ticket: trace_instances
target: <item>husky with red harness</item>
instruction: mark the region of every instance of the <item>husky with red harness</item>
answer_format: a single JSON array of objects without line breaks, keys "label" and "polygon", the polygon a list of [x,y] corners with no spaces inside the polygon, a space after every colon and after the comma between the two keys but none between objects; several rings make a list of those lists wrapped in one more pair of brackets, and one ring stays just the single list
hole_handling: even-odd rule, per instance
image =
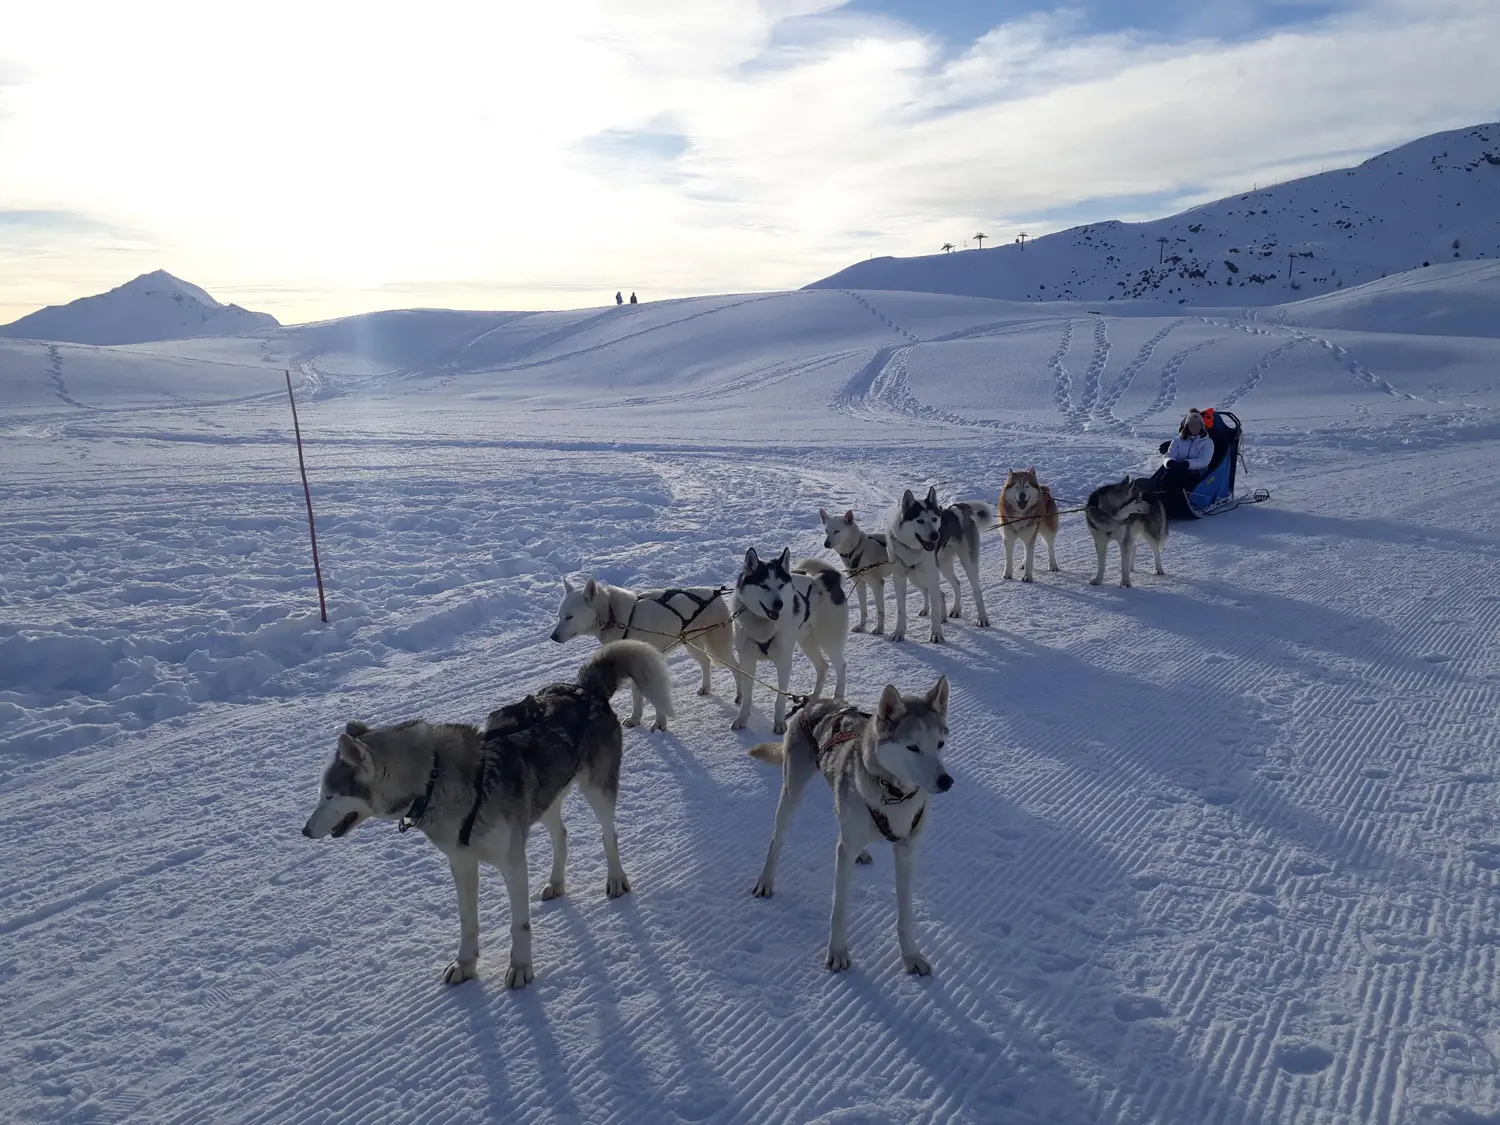
[{"label": "husky with red harness", "polygon": [[846,923],[850,887],[856,862],[869,862],[866,846],[882,837],[892,843],[898,906],[897,933],[904,969],[911,974],[929,975],[932,968],[916,946],[912,897],[916,846],[926,825],[930,795],[949,791],[954,782],[941,761],[947,738],[948,679],[943,675],[927,694],[903,696],[893,684],[885,686],[873,715],[836,700],[814,700],[795,716],[781,743],[758,744],[749,753],[758,760],[783,766],[783,779],[775,827],[762,873],[752,893],[757,897],[771,897],[778,858],[792,815],[810,778],[820,771],[833,789],[838,836],[831,930],[825,965],[839,972],[850,967]]}]

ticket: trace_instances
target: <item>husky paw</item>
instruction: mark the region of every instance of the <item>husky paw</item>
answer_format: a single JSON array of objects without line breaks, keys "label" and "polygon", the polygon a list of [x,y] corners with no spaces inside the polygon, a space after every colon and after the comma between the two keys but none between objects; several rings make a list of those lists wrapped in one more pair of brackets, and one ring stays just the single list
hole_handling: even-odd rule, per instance
[{"label": "husky paw", "polygon": [[885,631],[883,626],[879,625],[869,631],[871,635],[883,635]]},{"label": "husky paw", "polygon": [[1101,584],[1101,579],[1097,577],[1090,579],[1088,584],[1092,586],[1097,586]]},{"label": "husky paw", "polygon": [[534,972],[532,966],[529,962],[517,963],[513,962],[507,969],[503,980],[508,989],[518,989],[524,987],[534,979]]},{"label": "husky paw", "polygon": [[932,971],[930,964],[923,956],[917,953],[903,954],[902,959],[904,969],[907,973],[918,976],[930,976]]},{"label": "husky paw", "polygon": [[609,899],[616,899],[630,892],[631,888],[628,878],[622,873],[618,876],[611,876],[606,879],[606,894]]},{"label": "husky paw", "polygon": [[709,696],[711,693],[711,688],[708,686],[702,686],[697,691],[698,696]]},{"label": "husky paw", "polygon": [[777,720],[773,725],[773,732],[779,735],[785,735],[787,728],[787,724],[785,720]]},{"label": "husky paw", "polygon": [[762,877],[755,885],[752,891],[752,896],[758,898],[769,898],[773,896],[773,883],[771,879]]},{"label": "husky paw", "polygon": [[873,864],[873,859],[868,850],[863,850],[856,856],[855,863],[861,865],[869,865]]},{"label": "husky paw", "polygon": [[866,625],[861,623],[851,627],[851,633],[862,633],[866,631]]},{"label": "husky paw", "polygon": [[731,722],[731,730],[736,731],[745,730],[748,724],[745,719],[737,718]]},{"label": "husky paw", "polygon": [[1155,574],[1159,576],[1165,576],[1166,572],[1162,568],[1158,566],[1155,570]]},{"label": "husky paw", "polygon": [[658,717],[653,724],[651,728],[651,732],[664,732],[668,729],[666,719]]},{"label": "husky paw", "polygon": [[990,628],[990,622],[986,615],[977,619],[975,623],[977,628]]},{"label": "husky paw", "polygon": [[1055,561],[1050,563],[1048,568],[1049,572],[1056,573],[1060,571],[1060,568]]},{"label": "husky paw", "polygon": [[925,617],[929,616],[929,608],[925,606],[918,612],[917,616],[921,617]]},{"label": "husky paw", "polygon": [[1127,579],[1122,579],[1120,583],[1121,588],[1133,588],[1131,581]]},{"label": "husky paw", "polygon": [[629,728],[638,727],[641,723],[641,717],[633,715],[622,720],[622,726]]},{"label": "husky paw", "polygon": [[468,980],[477,978],[477,960],[465,961],[455,960],[446,967],[443,979],[445,984],[456,985]]},{"label": "husky paw", "polygon": [[561,882],[549,882],[543,889],[540,896],[541,901],[550,901],[565,895],[565,885]]},{"label": "husky paw", "polygon": [[1013,575],[1011,571],[1007,570],[1003,575],[1003,580],[1013,580]]},{"label": "husky paw", "polygon": [[836,973],[849,969],[851,964],[850,956],[847,948],[836,948],[830,945],[825,958],[825,966]]},{"label": "husky paw", "polygon": [[956,606],[951,610],[949,611],[947,615],[949,619],[957,620],[962,618],[962,609]]},{"label": "husky paw", "polygon": [[1021,581],[1025,583],[1030,583],[1034,581],[1034,577],[1030,574],[1027,574],[1022,577]]},{"label": "husky paw", "polygon": [[929,643],[934,644],[941,644],[945,643],[944,636],[940,633],[934,632],[929,639]]},{"label": "husky paw", "polygon": [[905,640],[905,631],[901,629],[894,629],[890,635],[890,640],[894,642],[901,642]]}]

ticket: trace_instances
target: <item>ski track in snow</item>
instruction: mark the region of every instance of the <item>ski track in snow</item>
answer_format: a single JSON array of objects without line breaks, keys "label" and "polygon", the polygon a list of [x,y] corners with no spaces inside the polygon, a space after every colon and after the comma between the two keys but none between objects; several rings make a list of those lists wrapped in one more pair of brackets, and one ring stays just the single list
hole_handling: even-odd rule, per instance
[{"label": "ski track in snow", "polygon": [[[1500,601],[1489,562],[1500,543],[1500,401],[1446,409],[1387,387],[1379,343],[1344,346],[1276,323],[1206,321],[1161,364],[1159,388],[1133,386],[1183,319],[1142,330],[1126,318],[1097,318],[1092,362],[1076,380],[1065,367],[1077,314],[1040,308],[1010,321],[850,293],[870,314],[867,336],[830,310],[827,343],[779,344],[777,305],[763,303],[764,348],[718,367],[701,318],[772,297],[669,310],[668,322],[592,343],[618,311],[583,315],[473,374],[443,359],[382,375],[332,353],[295,358],[331,624],[318,623],[283,389],[198,407],[190,381],[168,388],[165,406],[113,405],[107,381],[61,387],[57,352],[35,349],[35,411],[8,423],[0,529],[0,820],[4,1116],[17,1122],[306,1123],[369,1121],[1020,1123],[1024,1125],[1490,1125],[1500,1114]],[[746,547],[827,558],[816,509],[852,507],[872,530],[901,488],[936,480],[947,495],[993,495],[1006,466],[1034,455],[1063,500],[1151,456],[1180,394],[1236,406],[1246,425],[1252,476],[1274,501],[1171,531],[1164,577],[1138,567],[1136,588],[1088,587],[1094,549],[1075,515],[1057,536],[1062,573],[1005,583],[999,534],[986,535],[980,573],[994,629],[954,622],[945,647],[852,635],[849,698],[867,706],[889,680],[915,691],[950,675],[953,791],[934,799],[916,879],[917,933],[935,976],[906,978],[897,960],[890,849],[855,874],[849,973],[823,969],[835,839],[829,796],[815,782],[794,819],[772,900],[749,896],[771,829],[780,777],[743,752],[769,734],[770,698],[758,688],[751,731],[733,734],[730,674],[696,697],[696,664],[671,656],[678,716],[668,734],[627,731],[618,830],[633,893],[607,901],[597,825],[571,797],[568,895],[532,906],[537,980],[520,993],[502,987],[509,914],[498,873],[483,875],[481,979],[453,989],[438,983],[458,933],[448,865],[420,836],[369,823],[341,842],[299,836],[337,732],[348,718],[476,720],[493,706],[575,672],[594,642],[549,642],[562,580],[593,576],[634,587],[730,582]],[[559,378],[653,364],[660,379],[563,399]],[[1220,373],[1209,345],[1247,332],[1270,346]],[[1110,381],[1111,337],[1145,342]],[[529,846],[534,876],[551,862],[543,832]],[[799,655],[792,689],[811,686],[811,666]]]}]

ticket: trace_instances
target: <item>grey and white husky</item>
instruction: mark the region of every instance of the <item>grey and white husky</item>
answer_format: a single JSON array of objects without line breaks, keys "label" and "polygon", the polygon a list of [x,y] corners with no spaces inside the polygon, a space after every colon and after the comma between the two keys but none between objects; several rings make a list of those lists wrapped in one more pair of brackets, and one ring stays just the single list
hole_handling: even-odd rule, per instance
[{"label": "grey and white husky", "polygon": [[774,706],[774,732],[785,732],[786,697],[795,649],[800,646],[813,663],[817,675],[812,696],[822,695],[830,663],[836,675],[835,697],[842,697],[846,685],[845,651],[849,629],[849,607],[838,570],[819,560],[807,559],[791,570],[789,548],[772,561],[763,560],[752,546],[747,552],[733,594],[734,643],[739,711],[730,728],[737,731],[748,725],[756,667],[764,659],[775,665],[779,691]]},{"label": "grey and white husky", "polygon": [[505,984],[519,989],[533,979],[526,841],[531,826],[545,824],[554,849],[551,876],[540,897],[550,900],[565,893],[566,833],[562,818],[563,801],[575,781],[600,823],[607,862],[606,894],[613,899],[631,890],[618,853],[615,819],[622,751],[622,728],[608,700],[626,678],[647,694],[660,715],[672,716],[670,681],[663,657],[652,647],[636,640],[607,643],[580,668],[576,683],[556,683],[490,714],[483,731],[466,724],[433,724],[418,719],[378,729],[353,720],[339,737],[335,756],[324,772],[319,800],[302,831],[307,838],[344,837],[366,819],[398,821],[402,831],[415,826],[448,858],[458,897],[460,938],[457,956],[445,971],[444,980],[453,985],[477,976],[479,950],[479,862],[498,867],[509,893],[512,944]]},{"label": "grey and white husky", "polygon": [[912,899],[916,846],[925,828],[930,794],[947,792],[954,782],[941,761],[947,738],[948,680],[943,675],[926,695],[903,696],[893,684],[885,686],[873,715],[836,701],[813,701],[798,715],[780,743],[761,743],[749,752],[758,760],[782,766],[783,778],[774,831],[760,878],[752,891],[757,898],[773,895],[775,870],[792,815],[810,778],[821,771],[833,790],[838,836],[830,936],[825,963],[833,971],[848,969],[847,906],[855,863],[868,862],[867,845],[883,837],[893,845],[897,906],[897,934],[903,965],[910,974],[930,975],[931,967],[916,945]]},{"label": "grey and white husky", "polygon": [[[574,587],[564,578],[564,594],[551,640],[561,643],[581,635],[591,635],[603,642],[626,639],[642,640],[664,653],[684,643],[702,671],[698,695],[710,695],[712,662],[715,658],[729,668],[732,657],[730,610],[724,595],[728,588],[688,587],[634,592],[589,578],[581,587]],[[633,708],[624,725],[637,726],[642,720],[643,701],[641,689],[632,683]],[[653,730],[666,730],[666,718],[658,711]]]},{"label": "grey and white husky", "polygon": [[1121,587],[1130,587],[1136,538],[1144,538],[1153,548],[1156,575],[1163,575],[1162,554],[1168,534],[1167,514],[1159,496],[1146,480],[1132,479],[1128,474],[1122,480],[1099,487],[1089,495],[1085,508],[1085,518],[1096,548],[1097,562],[1096,574],[1090,581],[1091,586],[1100,584],[1104,576],[1108,543],[1114,541],[1120,545]]},{"label": "grey and white husky", "polygon": [[[980,533],[996,523],[995,507],[983,501],[962,501],[946,507],[938,502],[935,486],[919,501],[909,488],[888,515],[887,542],[892,561],[898,620],[890,638],[896,642],[906,639],[906,586],[908,579],[922,589],[926,605],[923,612],[930,615],[932,643],[943,643],[943,619],[962,617],[961,590],[954,569],[955,562],[963,566],[975,601],[977,627],[990,626],[978,578]],[[954,592],[953,608],[946,615],[939,575],[946,577]]]},{"label": "grey and white husky", "polygon": [[859,623],[852,628],[851,632],[864,632],[867,626],[867,593],[873,594],[877,622],[872,634],[883,634],[885,627],[885,606],[884,601],[885,581],[891,574],[891,563],[885,533],[867,534],[856,523],[852,509],[840,516],[832,515],[820,508],[819,514],[825,528],[825,548],[834,550],[843,561],[858,594],[860,614]]}]

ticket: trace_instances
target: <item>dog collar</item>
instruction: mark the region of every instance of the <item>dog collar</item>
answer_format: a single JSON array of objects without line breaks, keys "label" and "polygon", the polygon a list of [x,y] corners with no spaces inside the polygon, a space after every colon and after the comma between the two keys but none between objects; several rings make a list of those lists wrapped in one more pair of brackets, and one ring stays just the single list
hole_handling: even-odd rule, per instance
[{"label": "dog collar", "polygon": [[901,804],[915,796],[919,790],[915,789],[909,792],[903,790],[885,778],[877,778],[881,791],[881,805]]},{"label": "dog collar", "polygon": [[439,765],[438,754],[434,752],[432,763],[424,792],[413,800],[397,824],[399,832],[404,833],[414,827],[418,827],[431,800],[439,774]]}]

